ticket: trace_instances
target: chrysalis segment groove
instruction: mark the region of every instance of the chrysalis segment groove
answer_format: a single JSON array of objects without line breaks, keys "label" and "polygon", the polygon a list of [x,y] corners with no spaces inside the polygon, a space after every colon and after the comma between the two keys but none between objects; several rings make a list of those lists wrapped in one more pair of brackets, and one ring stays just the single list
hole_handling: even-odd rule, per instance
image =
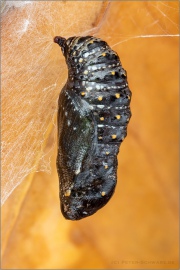
[{"label": "chrysalis segment groove", "polygon": [[130,107],[131,93],[127,81],[127,75],[121,64],[119,57],[108,45],[104,40],[91,36],[84,37],[71,37],[67,39],[60,37],[55,37],[54,41],[60,45],[68,67],[68,79],[60,94],[58,104],[58,145],[57,168],[60,181],[60,193],[61,209],[62,213],[66,219],[74,220],[78,220],[91,215],[104,206],[112,196],[114,192],[117,180],[117,156],[121,142],[123,141],[127,134],[127,125],[131,117]]}]

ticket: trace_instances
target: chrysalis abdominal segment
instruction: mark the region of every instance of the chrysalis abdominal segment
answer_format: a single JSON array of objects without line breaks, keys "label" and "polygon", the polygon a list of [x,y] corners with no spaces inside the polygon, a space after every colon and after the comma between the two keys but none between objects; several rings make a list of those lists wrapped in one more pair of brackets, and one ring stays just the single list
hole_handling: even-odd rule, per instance
[{"label": "chrysalis abdominal segment", "polygon": [[57,168],[60,181],[60,193],[61,209],[62,213],[66,219],[74,220],[78,220],[93,214],[107,203],[114,193],[117,177],[117,156],[121,142],[123,141],[127,133],[127,125],[131,116],[130,108],[131,92],[128,86],[126,72],[122,67],[119,57],[105,42],[98,38],[90,36],[84,37],[71,37],[67,39],[60,37],[55,37],[54,41],[60,45],[68,67],[68,79],[60,94],[58,104],[58,145]]}]

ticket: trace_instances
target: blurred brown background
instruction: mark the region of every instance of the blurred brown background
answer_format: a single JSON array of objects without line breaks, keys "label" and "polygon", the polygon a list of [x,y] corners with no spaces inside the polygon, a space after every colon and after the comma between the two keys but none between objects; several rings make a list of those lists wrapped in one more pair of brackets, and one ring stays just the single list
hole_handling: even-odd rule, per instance
[{"label": "blurred brown background", "polygon": [[[128,129],[128,135],[121,147],[118,159],[118,184],[115,194],[108,204],[94,215],[83,220],[74,222],[65,220],[59,211],[58,180],[55,164],[56,156],[56,140],[53,136],[54,124],[52,117],[47,119],[43,130],[44,134],[43,151],[48,152],[51,148],[51,175],[44,172],[31,172],[11,194],[2,207],[2,269],[150,269],[178,269],[178,90],[179,54],[178,1],[121,1],[112,3],[97,1],[72,2],[68,1],[42,2],[36,1],[22,8],[11,9],[3,18],[2,31],[2,72],[7,75],[3,79],[2,90],[2,119],[6,115],[3,127],[3,141],[10,140],[6,145],[4,157],[8,154],[2,172],[2,189],[6,191],[6,187],[13,174],[10,168],[15,168],[22,171],[21,162],[15,166],[14,159],[20,161],[24,159],[24,152],[28,156],[27,141],[23,140],[23,131],[30,121],[35,120],[35,124],[30,127],[28,132],[30,139],[29,144],[42,139],[37,127],[41,126],[49,110],[56,120],[56,109],[58,95],[67,75],[67,71],[63,57],[57,45],[53,43],[53,37],[62,33],[66,37],[79,34],[93,34],[107,41],[120,56],[123,67],[127,70],[129,86],[132,91],[132,116]],[[36,90],[33,97],[28,97],[31,102],[31,113],[26,115],[19,102],[12,103],[14,99],[20,97],[25,102],[29,92],[29,85],[34,85]],[[13,31],[28,15],[31,22],[30,27],[23,33],[23,37],[17,42]],[[42,101],[41,90],[55,81],[56,85],[45,100],[44,104],[37,113],[38,104]],[[27,161],[32,166],[39,163],[42,149],[36,151],[34,145],[33,151],[36,155]],[[12,140],[15,144],[20,135],[22,138],[13,149],[9,146]],[[22,122],[15,121],[22,112],[26,116]],[[38,57],[48,47],[48,57]],[[10,48],[16,57],[9,57],[8,48]],[[7,95],[9,89],[13,85],[13,95]],[[9,67],[14,67],[11,74]],[[31,63],[31,69],[26,70]],[[23,67],[22,74],[18,72]],[[36,28],[36,35],[34,31],[34,24]]]}]

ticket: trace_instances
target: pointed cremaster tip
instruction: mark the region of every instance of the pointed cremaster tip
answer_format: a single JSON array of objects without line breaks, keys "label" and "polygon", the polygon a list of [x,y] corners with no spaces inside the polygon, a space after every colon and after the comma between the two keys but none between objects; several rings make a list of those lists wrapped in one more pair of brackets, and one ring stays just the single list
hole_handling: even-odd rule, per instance
[{"label": "pointed cremaster tip", "polygon": [[62,46],[60,47],[64,46],[64,45],[66,41],[66,39],[60,36],[56,36],[55,38],[54,36],[54,42],[58,44],[60,45],[58,46]]}]

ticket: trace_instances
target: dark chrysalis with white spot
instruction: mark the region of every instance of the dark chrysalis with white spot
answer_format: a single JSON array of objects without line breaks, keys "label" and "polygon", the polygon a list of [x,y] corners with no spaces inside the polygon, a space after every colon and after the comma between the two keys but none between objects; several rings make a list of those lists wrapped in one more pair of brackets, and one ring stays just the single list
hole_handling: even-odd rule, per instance
[{"label": "dark chrysalis with white spot", "polygon": [[60,46],[68,67],[68,79],[59,96],[58,109],[58,146],[57,169],[60,180],[60,189],[61,211],[66,219],[74,220],[78,220],[91,215],[104,206],[112,196],[115,190],[117,174],[117,156],[121,142],[123,141],[127,134],[127,125],[131,116],[130,108],[131,92],[127,84],[126,72],[122,67],[119,57],[105,42],[98,38],[92,36],[80,37],[71,37],[67,39],[58,36],[53,40]]}]

